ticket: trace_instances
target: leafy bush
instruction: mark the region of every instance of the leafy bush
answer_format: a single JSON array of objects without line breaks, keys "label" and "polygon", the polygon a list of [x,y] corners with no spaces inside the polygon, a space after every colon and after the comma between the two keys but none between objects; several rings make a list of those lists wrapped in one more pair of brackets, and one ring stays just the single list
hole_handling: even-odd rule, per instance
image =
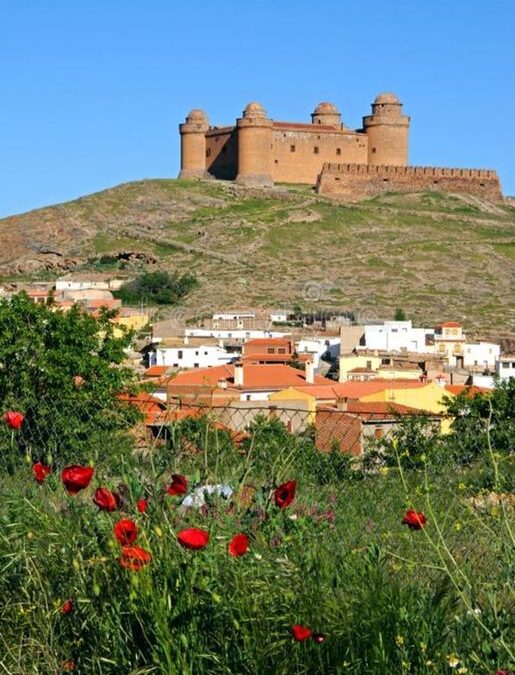
[{"label": "leafy bush", "polygon": [[[20,410],[26,418],[14,444],[9,442],[4,430],[0,436],[1,462],[12,469],[26,453],[34,459],[65,461],[69,459],[81,461],[90,456],[93,447],[100,453],[106,453],[120,432],[130,427],[135,421],[135,409],[119,402],[116,395],[133,382],[133,371],[122,365],[131,336],[115,337],[110,313],[104,311],[97,320],[76,306],[67,312],[57,310],[51,305],[34,304],[23,293],[6,300],[0,300],[0,401],[3,410]],[[118,443],[126,443],[126,435],[118,438]]]},{"label": "leafy bush", "polygon": [[192,275],[187,273],[180,276],[177,272],[169,273],[165,271],[156,271],[154,272],[146,272],[140,275],[135,279],[123,285],[123,286],[113,294],[127,304],[136,304],[142,302],[146,303],[165,304],[175,305],[181,300],[194,288],[198,285],[197,279]]}]

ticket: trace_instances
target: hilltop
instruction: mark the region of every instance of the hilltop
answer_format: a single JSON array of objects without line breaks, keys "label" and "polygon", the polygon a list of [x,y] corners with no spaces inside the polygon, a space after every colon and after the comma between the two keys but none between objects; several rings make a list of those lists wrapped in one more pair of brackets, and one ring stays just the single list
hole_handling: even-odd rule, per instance
[{"label": "hilltop", "polygon": [[138,266],[195,272],[201,284],[188,300],[187,314],[196,315],[225,307],[301,305],[306,310],[323,307],[353,310],[360,320],[391,318],[396,307],[402,307],[413,321],[426,323],[453,318],[484,332],[513,330],[515,319],[511,297],[515,256],[515,208],[507,204],[491,204],[471,196],[435,193],[390,194],[354,205],[339,204],[318,196],[308,187],[279,186],[268,190],[245,189],[220,181],[195,182],[163,179],[132,182],[68,202],[0,220],[3,253],[0,257],[0,272],[4,279],[50,277],[72,269],[113,269],[124,264],[136,272]]}]

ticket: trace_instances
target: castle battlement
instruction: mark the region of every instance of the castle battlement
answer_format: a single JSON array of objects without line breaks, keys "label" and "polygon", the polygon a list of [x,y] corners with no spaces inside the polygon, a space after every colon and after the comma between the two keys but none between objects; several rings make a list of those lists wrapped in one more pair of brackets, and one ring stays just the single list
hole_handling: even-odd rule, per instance
[{"label": "castle battlement", "polygon": [[340,112],[333,103],[321,102],[311,115],[311,123],[277,121],[269,118],[261,103],[250,102],[233,125],[211,126],[203,110],[193,109],[180,127],[181,139],[181,177],[201,178],[210,176],[253,186],[270,186],[276,182],[315,185],[320,192],[352,200],[365,198],[388,190],[415,191],[431,189],[479,194],[491,199],[500,199],[502,195],[496,171],[481,169],[408,166],[408,139],[410,118],[402,113],[402,104],[393,93],[378,94],[372,105],[372,114],[363,117],[361,128],[352,130],[342,121]]},{"label": "castle battlement", "polygon": [[499,179],[495,170],[487,169],[452,168],[444,167],[412,166],[401,166],[378,165],[372,166],[364,164],[336,163],[324,163],[322,170],[326,172],[335,172],[339,173],[344,172],[352,174],[370,174],[374,175],[385,174],[392,174],[418,176],[439,177],[458,177],[481,178],[492,178]]},{"label": "castle battlement", "polygon": [[416,192],[434,190],[448,192],[461,192],[473,194],[493,201],[503,199],[498,176],[494,170],[438,167],[410,166],[371,166],[362,164],[340,163],[325,163],[317,181],[317,189],[318,193],[339,197],[348,201],[355,201],[375,196],[388,191]]}]

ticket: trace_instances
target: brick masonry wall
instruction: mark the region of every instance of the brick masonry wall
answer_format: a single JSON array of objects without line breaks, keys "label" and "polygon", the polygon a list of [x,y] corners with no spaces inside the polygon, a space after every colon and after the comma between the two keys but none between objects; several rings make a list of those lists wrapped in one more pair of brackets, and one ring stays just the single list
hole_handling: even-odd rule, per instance
[{"label": "brick masonry wall", "polygon": [[273,136],[273,164],[272,169],[274,182],[310,184],[315,185],[319,174],[325,162],[333,162],[337,161],[357,163],[366,162],[368,153],[367,135],[350,132],[344,132],[333,129],[317,129],[315,125],[305,125],[307,129],[297,128],[285,124],[274,127]]},{"label": "brick masonry wall", "polygon": [[323,168],[317,183],[317,189],[319,193],[341,198],[348,201],[357,201],[373,197],[382,193],[394,191],[406,192],[435,191],[467,193],[493,201],[503,200],[499,179],[494,170],[427,167],[372,166],[364,164],[344,164],[326,163]]}]

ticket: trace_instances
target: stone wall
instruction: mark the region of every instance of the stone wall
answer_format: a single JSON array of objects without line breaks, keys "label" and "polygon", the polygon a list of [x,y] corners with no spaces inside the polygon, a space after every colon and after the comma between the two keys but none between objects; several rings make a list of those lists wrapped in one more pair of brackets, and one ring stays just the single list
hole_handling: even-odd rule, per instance
[{"label": "stone wall", "polygon": [[386,192],[412,192],[431,191],[467,193],[493,201],[503,200],[498,176],[494,170],[427,167],[371,166],[364,164],[325,163],[317,182],[317,192],[348,201],[358,201],[376,196]]},{"label": "stone wall", "polygon": [[222,128],[211,128],[206,134],[206,168],[209,174],[219,179],[228,180],[233,180],[237,177],[238,161],[238,156],[237,133],[235,127],[224,127]]}]

